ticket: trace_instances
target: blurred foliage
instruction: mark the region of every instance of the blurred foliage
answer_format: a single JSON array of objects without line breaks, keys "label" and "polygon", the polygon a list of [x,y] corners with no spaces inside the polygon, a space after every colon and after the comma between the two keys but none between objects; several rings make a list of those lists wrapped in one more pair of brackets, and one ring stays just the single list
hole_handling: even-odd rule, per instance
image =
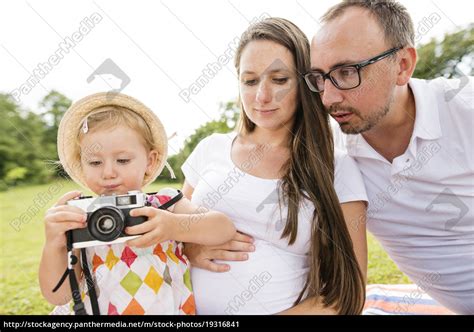
[{"label": "blurred foliage", "polygon": [[442,76],[448,78],[473,75],[474,55],[474,22],[467,27],[467,28],[450,34],[446,34],[441,42],[433,39],[428,43],[423,45],[417,49],[419,59],[413,76],[417,78],[430,79]]},{"label": "blurred foliage", "polygon": [[60,119],[71,103],[69,99],[55,91],[51,91],[40,103],[38,112],[26,110],[17,104],[12,97],[6,94],[0,94],[0,148],[0,190],[4,190],[10,187],[19,185],[23,183],[45,183],[57,177],[58,172],[50,162],[58,160],[56,148],[56,138],[58,125]]}]

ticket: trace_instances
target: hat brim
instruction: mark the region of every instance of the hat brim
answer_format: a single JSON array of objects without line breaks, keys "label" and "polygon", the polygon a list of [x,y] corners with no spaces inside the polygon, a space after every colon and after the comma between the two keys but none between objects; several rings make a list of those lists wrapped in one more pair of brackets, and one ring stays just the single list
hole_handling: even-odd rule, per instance
[{"label": "hat brim", "polygon": [[71,178],[82,187],[87,188],[81,165],[77,163],[72,145],[77,143],[81,123],[91,111],[99,107],[108,106],[118,106],[126,108],[136,113],[143,118],[150,129],[157,150],[159,154],[158,159],[153,170],[146,175],[143,181],[143,187],[154,181],[165,167],[168,150],[167,136],[163,125],[155,113],[145,105],[136,99],[127,95],[119,93],[102,92],[85,97],[72,104],[65,113],[61,121],[58,129],[57,144],[58,156],[63,167]]}]

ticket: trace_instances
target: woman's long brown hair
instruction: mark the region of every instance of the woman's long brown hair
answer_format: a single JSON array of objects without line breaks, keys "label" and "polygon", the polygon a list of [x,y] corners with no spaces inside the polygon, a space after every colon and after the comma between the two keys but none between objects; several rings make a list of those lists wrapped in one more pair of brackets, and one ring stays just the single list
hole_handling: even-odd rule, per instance
[{"label": "woman's long brown hair", "polygon": [[[261,40],[273,41],[287,48],[293,55],[298,83],[298,103],[293,128],[287,128],[291,131],[289,145],[290,157],[284,166],[282,179],[280,183],[281,199],[288,207],[287,222],[282,234],[282,238],[287,238],[290,246],[296,241],[297,233],[299,204],[305,198],[311,201],[315,208],[312,221],[310,250],[308,254],[310,268],[305,285],[294,305],[308,298],[320,298],[323,304],[334,308],[341,314],[358,314],[362,312],[365,298],[365,282],[356,258],[349,232],[334,187],[334,151],[333,138],[329,123],[329,117],[322,104],[319,94],[311,93],[304,84],[302,74],[310,68],[310,46],[307,38],[299,28],[289,21],[281,18],[268,18],[250,26],[242,35],[236,52],[235,65],[239,76],[241,53],[249,42]],[[241,108],[239,131],[244,134],[254,131],[255,125],[246,115],[239,99]]]}]

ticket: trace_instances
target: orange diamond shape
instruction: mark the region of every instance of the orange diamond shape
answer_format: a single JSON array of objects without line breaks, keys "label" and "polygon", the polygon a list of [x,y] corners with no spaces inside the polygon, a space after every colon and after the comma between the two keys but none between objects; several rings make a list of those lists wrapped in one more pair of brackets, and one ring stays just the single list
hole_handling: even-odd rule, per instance
[{"label": "orange diamond shape", "polygon": [[166,263],[167,259],[167,257],[165,253],[163,252],[161,244],[157,244],[155,248],[154,249],[153,254],[157,255],[160,259],[162,262]]},{"label": "orange diamond shape", "polygon": [[141,305],[133,298],[132,300],[127,307],[123,312],[122,315],[144,315],[145,312]]},{"label": "orange diamond shape", "polygon": [[195,304],[194,296],[191,294],[183,305],[182,304],[181,310],[188,315],[196,315]]},{"label": "orange diamond shape", "polygon": [[97,255],[95,253],[92,261],[93,265],[93,272],[95,272],[98,267],[104,263],[103,260]]}]

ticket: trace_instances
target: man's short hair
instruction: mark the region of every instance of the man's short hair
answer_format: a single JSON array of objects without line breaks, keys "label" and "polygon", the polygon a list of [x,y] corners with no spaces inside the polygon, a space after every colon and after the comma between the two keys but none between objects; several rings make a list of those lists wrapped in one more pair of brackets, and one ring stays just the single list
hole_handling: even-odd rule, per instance
[{"label": "man's short hair", "polygon": [[405,46],[415,47],[415,36],[413,22],[406,8],[398,2],[394,0],[343,0],[342,2],[332,7],[323,15],[321,19],[323,23],[331,21],[341,16],[347,8],[354,7],[365,9],[372,15],[374,16],[382,28],[383,29],[386,41],[391,44],[392,47]]}]

